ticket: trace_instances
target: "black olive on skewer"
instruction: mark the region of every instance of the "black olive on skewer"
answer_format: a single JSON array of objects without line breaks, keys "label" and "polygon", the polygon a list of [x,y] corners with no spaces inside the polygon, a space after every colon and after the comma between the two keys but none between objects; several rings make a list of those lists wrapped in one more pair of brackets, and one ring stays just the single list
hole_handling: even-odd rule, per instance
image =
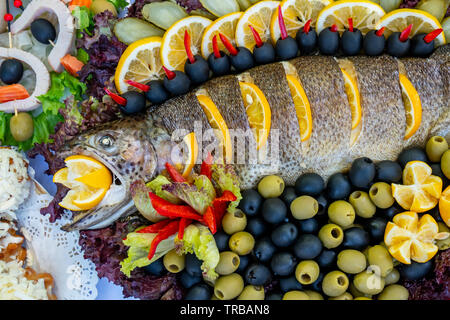
[{"label": "black olive on skewer", "polygon": [[56,32],[55,28],[48,20],[41,18],[32,22],[30,28],[33,35],[38,41],[44,44],[49,44],[54,41],[55,41],[56,37]]},{"label": "black olive on skewer", "polygon": [[248,25],[251,30],[256,43],[254,48],[253,50],[253,54],[256,64],[266,64],[275,61],[275,50],[273,46],[270,42],[263,42],[260,37],[259,33],[256,31],[252,25]]},{"label": "black olive on skewer", "polygon": [[366,55],[373,56],[377,56],[382,54],[384,50],[386,40],[383,34],[385,29],[385,27],[383,27],[378,30],[372,30],[367,33],[364,38],[363,43],[363,48]]},{"label": "black olive on skewer", "polygon": [[348,18],[348,29],[343,32],[341,39],[341,49],[344,54],[348,56],[356,55],[361,51],[363,38],[361,31],[353,27],[353,22],[352,18]]},{"label": "black olive on skewer", "polygon": [[411,40],[411,55],[419,57],[426,57],[428,56],[433,52],[434,48],[434,39],[444,30],[442,29],[437,29],[427,34],[418,34],[414,36]]},{"label": "black olive on skewer", "polygon": [[184,94],[189,91],[191,85],[191,81],[187,75],[183,72],[179,71],[172,71],[163,66],[163,68],[166,74],[163,81],[164,86],[166,90],[170,93],[175,96]]},{"label": "black olive on skewer", "polygon": [[8,85],[17,83],[22,79],[23,73],[23,65],[19,60],[15,59],[7,59],[2,62],[0,68],[0,80],[4,83]]},{"label": "black olive on skewer", "polygon": [[185,72],[194,84],[200,84],[208,80],[210,72],[207,62],[199,55],[194,56],[191,49],[191,45],[190,36],[186,29],[184,37],[184,44],[185,48],[188,58],[185,63],[184,70]]},{"label": "black olive on skewer", "polygon": [[229,74],[231,70],[231,65],[230,58],[224,52],[220,51],[218,46],[217,39],[217,35],[214,35],[213,40],[212,38],[213,53],[210,54],[207,60],[208,64],[214,75],[219,76]]},{"label": "black olive on skewer", "polygon": [[337,25],[333,24],[331,27],[323,29],[320,33],[318,39],[318,44],[321,54],[328,55],[333,55],[337,53],[339,46],[339,42],[340,38],[339,33],[337,29]]},{"label": "black olive on skewer", "polygon": [[105,88],[105,92],[117,103],[120,105],[120,110],[125,114],[129,115],[141,112],[145,110],[146,106],[146,101],[145,96],[141,93],[134,91],[129,91],[120,96],[110,91],[109,89]]},{"label": "black olive on skewer", "polygon": [[282,14],[281,5],[278,5],[278,21],[281,34],[281,38],[276,41],[275,48],[276,54],[279,60],[289,60],[297,56],[298,50],[298,45],[296,41],[292,37],[288,35]]},{"label": "black olive on skewer", "polygon": [[253,55],[252,55],[251,51],[244,47],[239,47],[235,48],[226,36],[219,32],[219,36],[222,42],[230,54],[230,58],[231,64],[238,72],[246,70],[252,68],[255,64]]},{"label": "black olive on skewer", "polygon": [[160,104],[164,102],[169,99],[170,95],[166,90],[164,86],[163,81],[159,80],[152,80],[146,84],[142,84],[131,80],[125,80],[126,83],[143,91],[147,99],[153,104]]},{"label": "black olive on skewer", "polygon": [[311,29],[311,24],[312,20],[310,18],[305,24],[302,29],[299,29],[298,33],[297,31],[296,39],[300,52],[300,54],[309,54],[313,52],[317,44],[317,35],[316,31],[312,28]]},{"label": "black olive on skewer", "polygon": [[408,54],[410,49],[410,45],[411,41],[408,37],[410,33],[412,28],[412,23],[401,32],[395,32],[391,34],[387,40],[386,46],[386,50],[389,55],[397,57],[402,57]]}]

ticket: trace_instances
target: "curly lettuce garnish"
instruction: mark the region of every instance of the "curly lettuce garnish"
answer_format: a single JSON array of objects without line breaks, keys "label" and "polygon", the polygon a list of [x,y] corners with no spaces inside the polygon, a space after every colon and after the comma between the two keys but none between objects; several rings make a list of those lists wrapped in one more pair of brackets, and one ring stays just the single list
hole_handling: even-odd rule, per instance
[{"label": "curly lettuce garnish", "polygon": [[222,192],[227,190],[233,193],[237,198],[235,201],[231,202],[227,210],[233,213],[242,198],[240,190],[240,186],[239,179],[232,166],[230,165],[217,164],[213,164],[211,170],[212,168],[212,178],[218,185]]}]

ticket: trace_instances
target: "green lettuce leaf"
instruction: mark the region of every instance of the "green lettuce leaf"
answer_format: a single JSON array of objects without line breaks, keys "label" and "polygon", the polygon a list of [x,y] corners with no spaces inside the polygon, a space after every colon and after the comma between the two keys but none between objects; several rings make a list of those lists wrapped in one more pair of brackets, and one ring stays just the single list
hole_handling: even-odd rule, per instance
[{"label": "green lettuce leaf", "polygon": [[163,175],[159,175],[151,181],[146,184],[146,186],[150,188],[152,192],[156,194],[158,196],[170,202],[175,203],[175,204],[180,203],[180,200],[169,192],[165,191],[163,187],[171,184],[171,181]]},{"label": "green lettuce leaf", "polygon": [[217,279],[218,275],[215,271],[215,267],[218,265],[220,257],[219,252],[214,237],[210,231],[206,226],[196,223],[188,226],[184,231],[183,240],[175,240],[177,243],[177,253],[194,253],[198,259],[203,261],[201,268],[206,278],[212,281]]},{"label": "green lettuce leaf", "polygon": [[81,6],[76,6],[72,11],[72,16],[74,16],[76,29],[81,30],[79,31],[85,32],[89,35],[91,35],[92,28],[94,27],[93,15],[92,11],[88,8],[84,6],[80,7]]},{"label": "green lettuce leaf", "polygon": [[85,64],[87,64],[90,58],[88,53],[82,48],[79,48],[77,51],[77,56],[76,56],[78,60]]},{"label": "green lettuce leaf", "polygon": [[152,222],[157,222],[166,218],[160,215],[153,207],[150,200],[149,196],[149,192],[153,190],[150,187],[146,186],[142,180],[137,180],[130,185],[130,192],[136,208],[141,214],[143,216],[147,219]]},{"label": "green lettuce leaf", "polygon": [[141,233],[133,232],[128,234],[125,240],[123,240],[124,245],[129,247],[127,254],[128,254],[127,258],[120,262],[121,270],[126,276],[130,277],[133,270],[138,267],[144,267],[157,260],[175,247],[174,240],[177,234],[173,235],[166,239],[161,241],[157,246],[155,254],[151,260],[147,258],[152,241],[157,234],[155,233]]},{"label": "green lettuce leaf", "polygon": [[119,10],[124,8],[128,6],[129,4],[129,2],[125,0],[108,0],[108,2],[112,3],[118,10],[119,8]]},{"label": "green lettuce leaf", "polygon": [[212,178],[217,184],[222,192],[227,190],[233,193],[237,198],[235,201],[231,202],[227,210],[233,213],[242,198],[240,190],[240,186],[239,179],[232,166],[230,165],[217,164],[213,164],[211,170],[212,168]]}]

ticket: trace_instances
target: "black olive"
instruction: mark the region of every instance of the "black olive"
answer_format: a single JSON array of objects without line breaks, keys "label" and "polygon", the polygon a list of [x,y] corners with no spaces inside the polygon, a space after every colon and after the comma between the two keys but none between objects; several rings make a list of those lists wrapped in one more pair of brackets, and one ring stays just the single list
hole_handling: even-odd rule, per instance
[{"label": "black olive", "polygon": [[56,38],[56,32],[55,28],[48,20],[40,18],[35,20],[31,23],[30,29],[33,36],[40,42],[44,44],[50,44],[50,41],[54,42]]},{"label": "black olive", "polygon": [[240,262],[238,267],[236,271],[238,273],[243,274],[250,262],[250,255],[246,255],[244,256],[239,256]]},{"label": "black olive", "polygon": [[253,251],[253,256],[258,260],[262,262],[266,262],[270,260],[277,249],[268,236],[256,241]]},{"label": "black olive", "polygon": [[427,43],[424,41],[424,37],[428,34],[416,34],[411,40],[411,45],[410,52],[412,56],[420,57],[424,58],[427,57],[433,52],[434,48],[434,40]]},{"label": "black olive", "polygon": [[329,28],[324,28],[320,33],[318,39],[318,44],[321,54],[326,55],[333,55],[337,53],[339,46],[339,32],[334,32]]},{"label": "black olive", "polygon": [[201,266],[203,262],[197,258],[195,254],[193,254],[189,253],[185,255],[185,270],[192,276],[201,276],[202,274]]},{"label": "black olive", "polygon": [[344,31],[341,37],[341,49],[344,54],[350,56],[358,54],[361,51],[363,38],[362,35],[361,31],[355,28],[354,27],[353,31],[347,30]]},{"label": "black olive", "polygon": [[267,222],[272,224],[276,224],[280,223],[286,219],[287,213],[287,208],[283,201],[281,199],[277,198],[267,198],[269,199],[265,199],[262,205],[262,213],[263,219]]},{"label": "black olive", "polygon": [[346,229],[344,232],[344,239],[342,245],[343,249],[353,249],[361,251],[362,250],[366,248],[369,244],[370,238],[368,232],[363,229],[359,227],[351,227],[353,228]]},{"label": "black olive", "polygon": [[191,84],[191,80],[189,78],[184,72],[178,71],[174,71],[175,75],[175,77],[174,78],[170,80],[166,75],[164,78],[164,86],[166,90],[170,93],[175,96],[184,94],[188,92],[190,88]]},{"label": "black olive", "polygon": [[355,187],[362,188],[368,188],[371,183],[375,177],[376,171],[375,166],[372,160],[366,157],[362,157],[364,158],[359,158],[353,161],[352,165],[349,172],[349,178],[351,182]]},{"label": "black olive", "polygon": [[144,267],[143,266],[144,271],[152,275],[157,276],[161,276],[167,273],[167,271],[163,263],[163,258],[159,258],[161,259],[156,260],[149,265]]},{"label": "black olive", "polygon": [[289,60],[294,58],[297,56],[298,50],[298,45],[294,38],[288,36],[284,39],[278,39],[275,46],[276,55],[278,59],[278,60],[283,61]]},{"label": "black olive", "polygon": [[405,264],[401,264],[398,268],[400,274],[403,279],[415,281],[424,278],[433,268],[433,264],[434,266],[433,260],[430,260],[424,263],[419,263],[412,261],[411,260],[411,264],[407,265]]},{"label": "black olive", "polygon": [[427,162],[427,157],[425,151],[422,149],[417,147],[413,147],[413,148],[406,149],[402,151],[399,155],[397,160],[403,169],[409,161],[420,161]]},{"label": "black olive", "polygon": [[144,111],[146,107],[146,99],[144,94],[139,92],[133,91],[128,91],[121,96],[127,100],[125,101],[127,101],[125,106],[120,105],[119,107],[120,109],[123,113],[128,115],[138,113]]},{"label": "black olive", "polygon": [[225,251],[227,251],[229,247],[228,246],[230,235],[226,234],[224,231],[220,230],[221,231],[217,231],[215,235],[214,233],[214,238],[218,249],[220,252]]},{"label": "black olive", "polygon": [[283,296],[283,293],[279,292],[273,292],[269,293],[266,297],[265,300],[282,300]]},{"label": "black olive", "polygon": [[336,259],[337,255],[335,251],[327,249],[324,249],[316,259],[315,259],[321,269],[329,269],[334,267],[336,263]]},{"label": "black olive", "polygon": [[272,276],[270,270],[265,266],[263,264],[253,263],[246,269],[245,274],[245,282],[248,284],[257,286],[261,286],[267,284],[271,280]]},{"label": "black olive", "polygon": [[394,205],[386,209],[383,209],[379,210],[380,216],[383,217],[388,220],[388,221],[393,219],[393,218],[396,214],[406,211],[395,203]]},{"label": "black olive", "polygon": [[151,87],[150,88],[145,94],[146,98],[153,104],[160,104],[164,102],[169,99],[170,95],[166,90],[165,88],[162,80],[153,80],[146,84]]},{"label": "black olive", "polygon": [[274,61],[276,56],[275,50],[272,44],[268,42],[264,42],[260,47],[255,46],[253,50],[253,54],[255,61],[255,63],[260,65],[270,63]]},{"label": "black olive", "polygon": [[326,195],[320,194],[316,199],[318,203],[319,207],[318,206],[318,211],[315,217],[320,218],[326,217],[327,215],[328,199],[324,196]]},{"label": "black olive", "polygon": [[189,274],[186,270],[183,270],[180,275],[179,280],[181,284],[184,288],[189,289],[194,285],[195,285],[199,283],[203,280],[203,278],[200,274],[200,276],[193,276]]},{"label": "black olive", "polygon": [[335,173],[328,178],[327,184],[326,191],[329,198],[333,200],[341,200],[345,199],[350,195],[351,191],[351,184],[347,176],[341,173]]},{"label": "black olive", "polygon": [[206,284],[204,283],[199,283],[190,288],[187,293],[185,297],[185,300],[210,300],[210,299],[212,295],[212,288]]},{"label": "black olive", "polygon": [[297,225],[300,232],[300,233],[309,234],[316,234],[319,230],[319,225],[318,221],[314,218],[308,218],[310,219],[300,220],[297,223]]},{"label": "black olive", "polygon": [[376,244],[376,243],[380,243],[384,238],[384,234],[387,223],[388,222],[384,219],[380,217],[377,217],[370,219],[367,225],[367,229],[369,233],[371,239],[371,243]]},{"label": "black olive", "polygon": [[312,53],[315,49],[317,44],[318,39],[316,31],[312,28],[309,29],[308,33],[304,32],[303,28],[302,28],[297,32],[296,39],[300,52],[300,54],[305,55]]},{"label": "black olive", "polygon": [[305,234],[300,236],[294,245],[293,250],[297,258],[301,260],[306,260],[315,259],[321,252],[323,247],[322,243],[318,237],[314,235],[309,234]]},{"label": "black olive", "polygon": [[285,203],[288,206],[290,206],[291,202],[297,198],[298,197],[293,187],[286,187],[280,197]]},{"label": "black olive", "polygon": [[214,53],[211,53],[207,59],[209,67],[214,74],[216,76],[220,76],[229,74],[231,71],[231,62],[229,56],[224,53],[224,52],[220,51],[221,57],[219,58],[215,57]]},{"label": "black olive", "polygon": [[400,32],[394,32],[388,37],[386,45],[386,51],[389,55],[397,57],[402,57],[408,54],[408,53],[410,49],[410,40],[408,39],[404,41],[400,41]]},{"label": "black olive", "polygon": [[315,282],[308,286],[309,287],[315,291],[320,293],[321,291],[322,293],[322,283],[324,276],[325,275],[321,272],[320,272],[318,277]]},{"label": "black olive", "polygon": [[274,254],[271,260],[271,268],[275,275],[282,276],[287,276],[292,274],[293,273],[296,266],[297,262],[296,258],[290,253],[288,252],[280,252]]},{"label": "black olive", "polygon": [[297,195],[302,195],[319,196],[324,189],[325,185],[324,181],[321,176],[315,173],[304,173],[296,180],[295,184],[295,188]]},{"label": "black olive", "polygon": [[195,55],[194,58],[195,58],[195,62],[191,64],[190,60],[188,58],[185,63],[184,70],[185,72],[194,84],[200,84],[206,82],[209,78],[210,70],[208,64],[208,62],[199,55]]},{"label": "black olive", "polygon": [[230,56],[231,64],[235,69],[238,72],[243,71],[249,69],[253,67],[255,62],[252,54],[251,51],[244,47],[237,47],[238,53],[234,56],[232,55]]},{"label": "black olive", "polygon": [[246,231],[250,233],[254,238],[258,238],[266,233],[268,229],[268,225],[265,221],[258,217],[254,217],[249,219],[248,220],[246,228]]},{"label": "black olive", "polygon": [[301,283],[296,279],[295,275],[293,275],[289,277],[280,278],[279,281],[280,289],[281,289],[283,293],[294,290],[303,290],[303,287]]},{"label": "black olive", "polygon": [[399,182],[402,178],[402,169],[400,165],[396,162],[388,160],[384,160],[376,164],[376,180],[385,182],[390,183],[395,183]]},{"label": "black olive", "polygon": [[377,56],[382,54],[384,50],[386,40],[383,34],[379,36],[376,34],[377,30],[370,30],[365,36],[363,42],[363,48],[366,55],[371,56]]},{"label": "black olive", "polygon": [[8,85],[17,83],[22,79],[23,73],[23,65],[19,60],[15,59],[7,59],[2,62],[2,63],[0,67],[0,80],[6,84]]},{"label": "black olive", "polygon": [[259,210],[263,200],[262,196],[255,190],[253,189],[249,189],[241,192],[242,198],[239,204],[238,208],[239,208],[248,216],[253,216],[257,214]]},{"label": "black olive", "polygon": [[297,227],[292,223],[285,223],[278,226],[272,231],[271,236],[272,242],[278,247],[286,247],[290,246],[294,242],[297,237],[298,233]]}]

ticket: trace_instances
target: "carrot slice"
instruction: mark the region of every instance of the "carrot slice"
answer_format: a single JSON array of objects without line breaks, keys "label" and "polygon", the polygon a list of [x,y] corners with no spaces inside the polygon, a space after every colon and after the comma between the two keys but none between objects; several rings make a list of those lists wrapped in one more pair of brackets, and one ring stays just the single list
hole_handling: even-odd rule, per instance
[{"label": "carrot slice", "polygon": [[72,75],[76,77],[78,76],[78,72],[81,70],[84,65],[83,62],[82,62],[75,57],[69,54],[68,54],[63,57],[60,61],[64,68]]},{"label": "carrot slice", "polygon": [[14,85],[9,85],[0,87],[0,103],[3,103],[16,100],[20,100],[28,98],[30,96],[26,89],[23,85],[19,84],[12,84]]},{"label": "carrot slice", "polygon": [[76,7],[80,7],[84,6],[88,8],[90,8],[91,4],[92,4],[92,0],[72,0],[69,4],[69,8],[71,11]]}]

